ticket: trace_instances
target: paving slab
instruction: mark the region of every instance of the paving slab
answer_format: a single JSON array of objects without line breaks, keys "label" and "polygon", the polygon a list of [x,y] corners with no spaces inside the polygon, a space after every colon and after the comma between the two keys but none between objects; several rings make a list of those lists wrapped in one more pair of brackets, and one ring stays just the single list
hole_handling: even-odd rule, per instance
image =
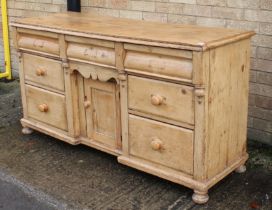
[{"label": "paving slab", "polygon": [[26,188],[17,181],[14,179],[9,175],[3,175],[3,173],[0,173],[0,209],[3,210],[38,210],[36,209],[43,210],[55,210],[57,206],[55,206],[48,202],[48,200],[41,200],[41,195],[36,195],[38,196],[33,195],[33,192],[35,195],[35,191],[31,191],[27,192],[27,188]]},{"label": "paving slab", "polygon": [[[6,177],[10,176],[37,192],[42,192],[35,195],[27,194],[34,199],[50,204],[50,200],[43,197],[53,198],[54,207],[68,209],[146,209],[150,210],[165,209],[257,209],[272,210],[272,151],[271,147],[255,143],[249,144],[250,159],[247,164],[248,171],[243,174],[232,173],[210,190],[210,201],[204,205],[196,205],[191,200],[192,190],[187,188],[117,163],[116,157],[82,145],[73,146],[38,132],[28,135],[22,135],[19,120],[21,116],[20,93],[18,89],[18,82],[14,81],[10,84],[0,82],[0,173],[4,173]],[[3,183],[3,188],[10,187]],[[35,200],[32,205],[35,206]]]}]

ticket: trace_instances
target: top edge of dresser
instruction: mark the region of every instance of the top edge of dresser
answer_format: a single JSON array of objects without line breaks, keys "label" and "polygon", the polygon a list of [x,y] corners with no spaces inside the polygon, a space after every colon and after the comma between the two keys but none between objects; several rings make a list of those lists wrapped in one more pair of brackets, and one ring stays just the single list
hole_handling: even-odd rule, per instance
[{"label": "top edge of dresser", "polygon": [[235,29],[231,29],[199,26],[193,25],[186,25],[167,23],[163,23],[129,19],[112,17],[86,13],[67,12],[63,13],[58,13],[47,16],[37,17],[18,19],[10,25],[15,27],[26,28],[36,30],[66,34],[113,41],[166,47],[199,51],[203,51],[237,41],[244,39],[249,38],[256,33],[253,31],[247,31]]}]

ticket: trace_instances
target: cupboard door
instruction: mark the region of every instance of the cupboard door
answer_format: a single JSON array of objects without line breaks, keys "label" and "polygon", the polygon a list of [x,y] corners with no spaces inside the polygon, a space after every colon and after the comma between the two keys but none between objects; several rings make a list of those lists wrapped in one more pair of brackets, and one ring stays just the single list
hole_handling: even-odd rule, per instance
[{"label": "cupboard door", "polygon": [[92,139],[112,148],[121,148],[120,138],[120,124],[119,101],[119,94],[118,87],[116,83],[95,81],[90,79],[85,79],[84,83],[85,89],[85,101],[84,101],[86,113],[87,131],[87,137]]}]

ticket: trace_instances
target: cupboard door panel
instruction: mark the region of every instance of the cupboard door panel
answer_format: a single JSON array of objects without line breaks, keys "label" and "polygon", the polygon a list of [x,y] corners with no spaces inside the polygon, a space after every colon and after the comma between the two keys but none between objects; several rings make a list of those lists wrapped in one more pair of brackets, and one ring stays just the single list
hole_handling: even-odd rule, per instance
[{"label": "cupboard door panel", "polygon": [[113,148],[120,148],[120,139],[119,122],[120,124],[119,115],[119,104],[119,92],[117,87],[115,83],[95,81],[90,79],[84,80],[85,92],[85,103],[84,101],[86,111],[87,131],[87,137]]}]

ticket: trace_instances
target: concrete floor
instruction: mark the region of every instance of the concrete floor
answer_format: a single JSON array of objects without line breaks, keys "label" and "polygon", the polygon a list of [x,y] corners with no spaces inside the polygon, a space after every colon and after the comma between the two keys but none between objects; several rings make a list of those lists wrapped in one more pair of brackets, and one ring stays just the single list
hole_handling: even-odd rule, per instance
[{"label": "concrete floor", "polygon": [[251,143],[249,147],[250,159],[247,164],[247,172],[243,174],[237,174],[233,173],[215,186],[210,191],[210,201],[205,205],[196,205],[191,200],[192,190],[119,164],[115,157],[85,146],[72,146],[38,132],[25,136],[21,135],[21,127],[19,121],[21,117],[21,107],[18,80],[10,83],[0,82],[0,208],[9,210],[16,209],[135,209],[213,209],[257,209],[272,210],[272,148],[261,144]]},{"label": "concrete floor", "polygon": [[28,210],[38,210],[36,209],[43,210],[54,210],[55,208],[51,205],[46,202],[42,202],[40,201],[35,197],[31,195],[26,193],[23,189],[20,189],[20,187],[18,187],[17,183],[11,183],[7,181],[2,181],[1,176],[0,181],[0,209],[15,210],[13,209]]}]

